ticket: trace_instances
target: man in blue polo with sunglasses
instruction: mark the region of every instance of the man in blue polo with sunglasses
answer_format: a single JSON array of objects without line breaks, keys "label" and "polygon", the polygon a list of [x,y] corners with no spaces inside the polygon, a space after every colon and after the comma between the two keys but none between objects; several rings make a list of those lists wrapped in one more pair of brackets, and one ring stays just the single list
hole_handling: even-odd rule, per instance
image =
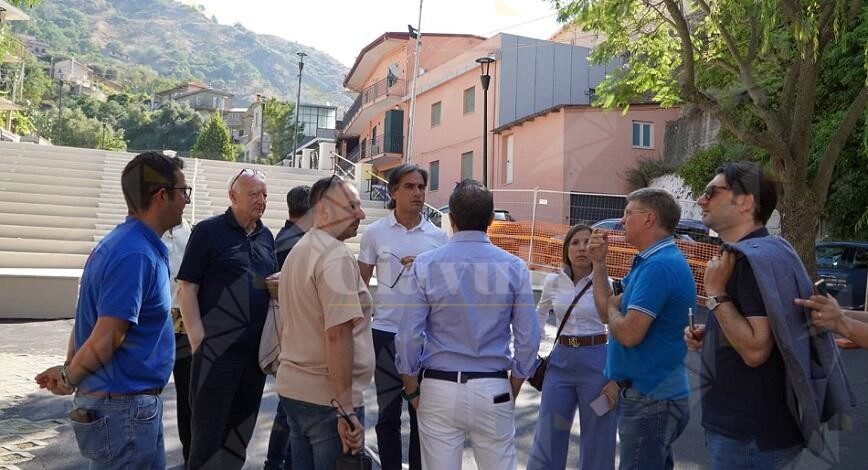
[{"label": "man in blue polo with sunglasses", "polygon": [[[407,285],[404,278],[416,255],[443,245],[449,240],[447,234],[422,216],[428,177],[426,170],[412,164],[403,164],[391,170],[388,183],[388,189],[391,199],[387,206],[393,211],[387,216],[370,225],[362,235],[358,263],[363,280],[369,285],[373,273],[376,267],[377,280],[372,331],[375,355],[377,363],[375,374],[379,414],[376,427],[377,443],[383,470],[402,469],[401,413],[403,409],[401,394],[403,385],[395,365],[395,351],[394,340],[404,307],[395,299]],[[414,409],[409,406],[410,420],[410,443],[409,462],[411,470],[421,469],[419,443]]]},{"label": "man in blue polo with sunglasses", "polygon": [[258,347],[269,304],[269,294],[265,278],[279,270],[275,256],[273,234],[260,221],[266,207],[267,189],[263,172],[252,169],[243,169],[229,181],[228,191],[231,205],[226,212],[200,222],[192,232],[177,278],[181,283],[181,313],[193,353],[191,368],[190,391],[192,408],[189,468],[241,469],[246,458],[246,449],[256,422],[266,377],[258,365]]}]

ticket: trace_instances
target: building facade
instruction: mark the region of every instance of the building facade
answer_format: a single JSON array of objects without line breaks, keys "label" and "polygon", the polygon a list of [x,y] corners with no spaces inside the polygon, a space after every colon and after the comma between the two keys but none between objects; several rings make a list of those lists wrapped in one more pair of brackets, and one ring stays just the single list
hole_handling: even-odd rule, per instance
[{"label": "building facade", "polygon": [[[416,105],[410,161],[426,168],[430,174],[428,201],[436,207],[445,205],[454,183],[468,177],[483,181],[483,114],[484,98],[477,59],[485,56],[494,59],[489,72],[487,182],[491,189],[534,189],[623,194],[630,189],[622,175],[642,158],[660,157],[666,122],[677,118],[679,109],[663,109],[655,104],[636,104],[625,114],[620,111],[607,112],[592,106],[596,87],[621,61],[599,66],[587,61],[591,50],[581,45],[502,34],[486,39],[474,36],[423,34],[419,76],[416,85]],[[414,40],[405,33],[387,33],[363,49],[344,83],[360,95],[344,119],[339,149],[352,160],[370,164],[381,174],[406,160],[411,83]]]}]

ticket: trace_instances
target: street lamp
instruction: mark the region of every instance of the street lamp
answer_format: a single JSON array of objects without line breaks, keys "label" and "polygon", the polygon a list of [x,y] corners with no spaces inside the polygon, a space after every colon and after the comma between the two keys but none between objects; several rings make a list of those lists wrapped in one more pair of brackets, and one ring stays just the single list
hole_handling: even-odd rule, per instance
[{"label": "street lamp", "polygon": [[295,54],[299,57],[298,68],[299,66],[297,96],[295,114],[295,120],[293,136],[293,145],[292,150],[293,166],[300,167],[300,161],[296,163],[296,152],[297,146],[298,128],[300,105],[300,99],[302,78],[302,74],[304,63],[304,57],[308,55],[302,51]]},{"label": "street lamp", "polygon": [[260,114],[260,129],[259,152],[259,158],[261,161],[264,153],[267,158],[267,154],[264,143],[264,133],[266,114],[266,97],[260,94],[256,94],[257,100],[261,103]]},{"label": "street lamp", "polygon": [[488,132],[487,127],[488,123],[487,110],[488,108],[487,103],[488,91],[491,77],[489,71],[494,59],[490,57],[482,57],[475,60],[480,64],[481,74],[481,83],[483,90],[483,94],[484,98],[483,103],[483,166],[482,164],[483,179],[482,184],[487,187],[488,178],[487,161],[488,155],[487,134]]}]

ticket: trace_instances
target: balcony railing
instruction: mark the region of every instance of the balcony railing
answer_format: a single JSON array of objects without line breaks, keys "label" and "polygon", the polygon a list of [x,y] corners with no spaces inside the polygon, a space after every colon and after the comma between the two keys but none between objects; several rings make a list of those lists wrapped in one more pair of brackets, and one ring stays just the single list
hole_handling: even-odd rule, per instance
[{"label": "balcony railing", "polygon": [[400,98],[406,95],[406,80],[395,78],[385,78],[364,89],[357,97],[345,114],[343,120],[344,129],[352,123],[358,112],[385,97],[391,97]]},{"label": "balcony railing", "polygon": [[371,141],[367,141],[364,146],[360,145],[360,157],[362,159],[376,156],[384,153],[403,154],[403,135],[382,135]]}]

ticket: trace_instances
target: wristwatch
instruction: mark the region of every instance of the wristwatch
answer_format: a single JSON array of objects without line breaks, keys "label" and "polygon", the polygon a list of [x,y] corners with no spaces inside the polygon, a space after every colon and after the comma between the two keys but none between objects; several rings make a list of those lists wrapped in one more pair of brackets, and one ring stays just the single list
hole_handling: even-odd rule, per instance
[{"label": "wristwatch", "polygon": [[727,302],[731,302],[732,298],[727,295],[722,295],[718,296],[711,296],[707,298],[706,302],[706,306],[708,310],[712,312],[722,304]]},{"label": "wristwatch", "polygon": [[402,390],[401,394],[402,398],[406,400],[406,401],[410,401],[414,399],[420,395],[420,388],[418,385],[415,390],[416,391],[414,391],[410,393],[406,393],[406,391]]}]

